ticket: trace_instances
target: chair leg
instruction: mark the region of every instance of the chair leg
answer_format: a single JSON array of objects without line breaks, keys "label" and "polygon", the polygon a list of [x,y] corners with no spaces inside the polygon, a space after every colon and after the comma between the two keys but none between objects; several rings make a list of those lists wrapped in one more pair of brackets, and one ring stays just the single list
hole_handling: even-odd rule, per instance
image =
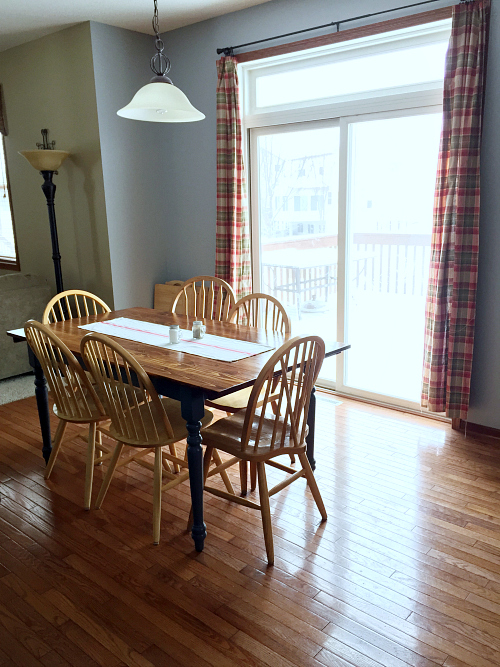
[{"label": "chair leg", "polygon": [[293,464],[295,463],[295,456],[292,452],[290,455],[290,459],[292,465]]},{"label": "chair leg", "polygon": [[92,490],[94,467],[95,452],[96,430],[97,425],[96,422],[91,422],[89,426],[86,470],[84,499],[84,509],[90,510]]},{"label": "chair leg", "polygon": [[243,497],[247,495],[248,490],[247,485],[247,461],[242,459],[239,463],[240,477],[241,496]]},{"label": "chair leg", "polygon": [[61,419],[58,424],[53,443],[52,444],[52,451],[44,473],[44,478],[48,479],[52,471],[62,443],[62,439],[67,426],[67,421]]},{"label": "chair leg", "polygon": [[255,491],[257,483],[257,467],[255,463],[251,461],[250,466],[250,485],[251,491]]},{"label": "chair leg", "polygon": [[[226,470],[222,470],[220,473],[222,479],[228,492],[233,495],[235,495],[235,493],[232,485]],[[212,453],[212,457],[216,465],[222,465],[222,460],[219,453],[217,449],[213,449]]]},{"label": "chair leg", "polygon": [[302,451],[298,456],[303,469],[304,470],[306,479],[323,521],[327,521],[327,513],[318,487],[314,475],[307,457],[306,453]]},{"label": "chair leg", "polygon": [[153,492],[153,541],[155,545],[159,545],[160,537],[161,513],[162,483],[162,471],[163,467],[162,456],[162,450],[160,446],[155,449],[154,477]]},{"label": "chair leg", "polygon": [[256,463],[257,469],[259,488],[260,503],[264,535],[268,564],[273,566],[274,562],[274,548],[271,519],[269,498],[264,461]]},{"label": "chair leg", "polygon": [[124,447],[123,443],[118,442],[116,446],[112,456],[104,479],[100,490],[97,499],[95,507],[96,509],[100,509],[101,506],[110,484],[113,475],[117,465],[119,457]]}]

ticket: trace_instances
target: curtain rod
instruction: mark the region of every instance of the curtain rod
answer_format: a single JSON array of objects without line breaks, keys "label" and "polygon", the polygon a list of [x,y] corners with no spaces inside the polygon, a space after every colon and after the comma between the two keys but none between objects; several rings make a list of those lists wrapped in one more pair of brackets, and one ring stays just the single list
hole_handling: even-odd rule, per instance
[{"label": "curtain rod", "polygon": [[[439,0],[424,0],[411,4],[358,16],[321,25],[275,36],[246,43],[235,46],[222,48],[217,48],[217,54],[223,54],[227,56],[233,55],[233,50],[241,48],[279,39],[308,32],[335,26],[338,33],[340,30],[340,25],[350,22],[393,12],[409,8],[430,4]],[[462,2],[469,2],[472,0],[459,0]]]}]

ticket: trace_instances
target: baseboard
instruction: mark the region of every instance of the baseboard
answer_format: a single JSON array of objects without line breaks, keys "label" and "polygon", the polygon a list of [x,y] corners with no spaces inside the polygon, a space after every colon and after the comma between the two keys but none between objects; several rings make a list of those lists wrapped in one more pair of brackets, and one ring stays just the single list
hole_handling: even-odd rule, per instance
[{"label": "baseboard", "polygon": [[457,419],[453,421],[452,428],[461,432],[471,434],[484,435],[496,438],[500,438],[500,429],[495,428],[482,425],[462,420]]}]

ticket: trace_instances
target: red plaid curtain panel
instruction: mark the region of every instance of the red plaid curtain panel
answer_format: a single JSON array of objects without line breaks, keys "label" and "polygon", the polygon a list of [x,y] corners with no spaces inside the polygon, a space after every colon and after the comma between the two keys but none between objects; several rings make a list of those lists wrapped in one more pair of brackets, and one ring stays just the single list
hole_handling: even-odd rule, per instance
[{"label": "red plaid curtain panel", "polygon": [[436,184],[430,269],[426,308],[426,321],[422,394],[421,405],[434,412],[445,412],[448,417],[466,419],[468,410],[474,335],[475,307],[478,264],[480,189],[480,151],[488,28],[490,4],[489,0],[475,0],[454,6],[452,31],[446,62],[443,108],[443,123]]},{"label": "red plaid curtain panel", "polygon": [[237,70],[237,60],[233,57],[222,57],[217,63],[218,81],[216,94],[217,108],[217,214],[216,237],[216,276],[225,280],[232,286],[238,299],[252,291],[251,274],[250,239],[248,216],[245,172],[243,159],[241,121],[239,103],[239,92]]}]

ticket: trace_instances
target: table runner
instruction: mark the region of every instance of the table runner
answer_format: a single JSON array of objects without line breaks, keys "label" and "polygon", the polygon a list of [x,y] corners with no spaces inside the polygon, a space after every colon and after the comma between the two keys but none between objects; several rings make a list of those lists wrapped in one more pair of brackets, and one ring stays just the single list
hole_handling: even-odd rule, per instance
[{"label": "table runner", "polygon": [[79,328],[112,336],[159,347],[169,350],[191,354],[207,358],[224,361],[236,361],[275,349],[272,347],[251,342],[207,334],[201,339],[193,339],[192,331],[181,329],[182,339],[178,344],[169,344],[169,326],[127,318],[117,318],[112,320],[108,320],[87,325],[80,325]]}]

